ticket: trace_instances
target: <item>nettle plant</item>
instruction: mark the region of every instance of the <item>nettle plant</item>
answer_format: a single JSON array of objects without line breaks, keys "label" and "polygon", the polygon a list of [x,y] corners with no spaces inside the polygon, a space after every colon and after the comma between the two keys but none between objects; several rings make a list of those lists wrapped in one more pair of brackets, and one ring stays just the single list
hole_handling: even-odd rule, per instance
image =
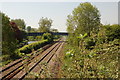
[{"label": "nettle plant", "polygon": [[72,59],[73,55],[74,56],[75,51],[76,50],[72,49],[67,52],[66,53],[65,58],[67,59],[69,59],[67,58]]},{"label": "nettle plant", "polygon": [[79,34],[79,36],[77,36],[78,42],[78,46],[79,48],[83,48],[84,37],[85,38],[89,35],[86,33],[84,34]]}]

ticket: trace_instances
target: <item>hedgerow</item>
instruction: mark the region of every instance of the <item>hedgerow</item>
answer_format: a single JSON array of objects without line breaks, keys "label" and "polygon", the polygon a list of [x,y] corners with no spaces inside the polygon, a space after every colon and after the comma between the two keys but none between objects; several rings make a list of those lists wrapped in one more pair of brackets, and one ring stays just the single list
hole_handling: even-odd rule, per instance
[{"label": "hedgerow", "polygon": [[31,50],[36,50],[40,48],[53,41],[53,39],[52,34],[48,33],[44,33],[42,37],[42,39],[43,40],[39,41],[26,45],[19,49],[20,54],[21,53],[26,53],[24,54],[30,53],[33,51]]},{"label": "hedgerow", "polygon": [[24,54],[30,53],[33,51],[31,50],[36,50],[42,47],[47,44],[48,44],[48,40],[44,40],[36,42],[35,42],[24,46],[18,50],[22,53],[26,53]]}]

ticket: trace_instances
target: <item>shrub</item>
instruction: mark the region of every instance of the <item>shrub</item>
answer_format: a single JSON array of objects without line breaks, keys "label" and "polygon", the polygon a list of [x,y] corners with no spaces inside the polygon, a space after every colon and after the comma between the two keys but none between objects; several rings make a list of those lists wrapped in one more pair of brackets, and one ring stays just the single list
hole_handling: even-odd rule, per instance
[{"label": "shrub", "polygon": [[42,37],[43,40],[47,40],[46,39],[50,42],[54,41],[53,40],[53,35],[50,33],[44,33]]},{"label": "shrub", "polygon": [[47,44],[48,44],[48,40],[44,40],[36,42],[35,42],[24,46],[18,50],[22,53],[26,53],[25,54],[32,52],[32,49],[36,50],[40,48],[41,47],[42,47]]},{"label": "shrub", "polygon": [[106,30],[106,34],[108,41],[113,41],[115,39],[120,39],[120,25],[115,24],[113,25],[106,25],[104,26]]},{"label": "shrub", "polygon": [[95,46],[96,42],[93,38],[88,38],[86,39],[85,40],[85,45],[87,49],[92,49],[92,46]]},{"label": "shrub", "polygon": [[20,44],[16,46],[19,48],[20,48],[27,44],[28,44],[28,40],[25,40],[20,43],[18,43]]},{"label": "shrub", "polygon": [[102,26],[101,26],[99,31],[97,35],[97,44],[105,43],[107,39],[106,36],[105,28]]},{"label": "shrub", "polygon": [[[120,40],[118,39],[114,39],[114,41],[109,41],[109,43],[102,43],[98,45],[95,45],[94,49],[90,50],[86,49],[83,48],[83,49],[76,48],[76,46],[72,45],[66,44],[65,51],[66,52],[68,53],[64,56],[66,57],[66,55],[71,57],[71,54],[69,53],[73,53],[72,51],[75,47],[75,52],[72,58],[72,60],[66,60],[66,58],[63,60],[64,64],[62,69],[62,73],[61,74],[63,78],[92,78],[116,78],[116,79],[118,78],[119,68],[118,69],[119,63],[118,58],[119,52]],[[93,38],[92,41],[94,42]]]}]

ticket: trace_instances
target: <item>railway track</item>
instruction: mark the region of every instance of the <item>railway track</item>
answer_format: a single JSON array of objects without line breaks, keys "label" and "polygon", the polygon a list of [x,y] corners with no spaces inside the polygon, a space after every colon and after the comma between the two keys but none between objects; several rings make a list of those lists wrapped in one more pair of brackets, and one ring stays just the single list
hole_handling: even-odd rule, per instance
[{"label": "railway track", "polygon": [[16,78],[21,80],[25,78],[35,78],[35,76],[30,76],[29,72],[30,73],[31,72],[38,73],[40,74],[43,70],[39,64],[44,63],[49,63],[52,58],[64,43],[63,42],[59,42],[59,41],[50,46],[45,46],[45,51],[39,52],[37,51],[33,53],[31,53],[32,56],[26,59],[24,59],[22,58],[15,61],[9,64],[3,68],[2,69],[0,72],[0,75],[3,75],[1,76],[0,77],[1,80],[6,80],[11,79],[11,80]]},{"label": "railway track", "polygon": [[[40,77],[40,75],[44,69],[43,70],[44,64],[43,66],[44,63],[48,65],[49,63],[52,59],[58,52],[63,45],[65,43],[59,43],[46,57],[42,60],[40,64],[35,67],[31,72],[37,74],[39,74]],[[37,78],[33,75],[29,74],[24,78],[30,78],[34,79]],[[49,66],[48,68],[50,68]],[[42,63],[43,63],[43,64],[42,65]],[[41,77],[42,77],[42,76],[41,75]]]}]

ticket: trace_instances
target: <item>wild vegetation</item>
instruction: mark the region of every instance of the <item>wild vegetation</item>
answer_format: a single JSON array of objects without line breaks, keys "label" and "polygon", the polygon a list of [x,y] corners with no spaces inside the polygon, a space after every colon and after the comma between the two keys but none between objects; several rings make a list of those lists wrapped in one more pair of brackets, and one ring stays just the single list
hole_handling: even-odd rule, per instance
[{"label": "wild vegetation", "polygon": [[[2,30],[2,34],[5,34],[3,35],[2,36],[2,55],[0,56],[0,60],[2,60],[2,62],[0,64],[1,66],[7,64],[12,61],[21,57],[28,53],[33,52],[31,51],[36,50],[42,47],[47,44],[51,43],[52,42],[54,38],[59,38],[59,36],[56,37],[49,33],[46,33],[42,36],[32,36],[26,37],[27,32],[40,32],[43,30],[41,29],[40,28],[44,28],[44,32],[48,32],[57,31],[57,29],[51,29],[51,24],[52,26],[51,18],[50,20],[46,18],[44,19],[45,18],[40,19],[40,23],[39,24],[40,26],[39,29],[31,28],[31,26],[26,27],[25,21],[22,19],[15,19],[10,20],[10,18],[6,15],[4,13],[0,13],[1,16],[0,16],[2,20],[0,21],[2,21],[0,25],[1,25]],[[32,41],[37,41],[39,42],[35,42],[27,45],[27,42],[31,40]],[[47,25],[49,26],[44,26]]]},{"label": "wild vegetation", "polygon": [[72,14],[68,16],[67,24],[68,28],[67,29],[69,33],[69,35],[67,39],[68,41],[65,47],[65,54],[63,66],[62,71],[62,76],[60,77],[69,78],[118,78],[119,69],[118,68],[118,54],[120,54],[120,32],[120,25],[115,24],[113,25],[102,25],[100,22],[100,14],[97,8],[89,3],[81,3],[78,7],[73,10]]},{"label": "wild vegetation", "polygon": [[[2,34],[4,34],[2,37],[2,53],[1,60],[5,60],[2,62],[5,63],[9,62],[11,59],[9,58],[13,58],[14,55],[15,57],[14,52],[17,48],[17,38],[15,36],[14,28],[12,28],[12,25],[11,27],[9,17],[2,13],[0,13],[0,14],[2,18],[2,24],[1,22],[2,30]],[[7,62],[3,62],[5,61],[7,61]]]},{"label": "wild vegetation", "polygon": [[52,43],[53,42],[53,38],[51,34],[49,33],[44,33],[42,37],[43,40],[39,41],[26,45],[19,49],[20,53],[19,54],[23,53],[24,54],[31,53],[33,49],[34,50],[35,50],[39,49],[47,44]]},{"label": "wild vegetation", "polygon": [[25,21],[22,19],[12,19],[11,22],[15,22],[16,24],[19,28],[21,30],[25,31],[26,27]]},{"label": "wild vegetation", "polygon": [[[58,32],[58,30],[53,28],[51,28],[53,20],[46,18],[48,17],[45,18],[43,17],[39,20],[38,25],[39,23],[39,28],[38,29],[32,28],[30,27],[32,26],[28,26],[27,28],[27,32],[49,32],[47,33],[52,32]],[[42,38],[42,36],[28,36],[27,39],[31,41],[41,40]],[[53,35],[51,36],[55,38],[53,39],[58,38],[60,37],[57,35]]]},{"label": "wild vegetation", "polygon": [[[80,5],[76,8],[73,11],[69,16],[68,14],[67,25],[67,30],[69,34],[67,38],[67,42],[65,46],[64,51],[65,55],[63,61],[61,61],[63,66],[61,68],[61,78],[118,78],[119,68],[118,60],[120,52],[120,25],[117,24],[107,25],[102,24],[100,20],[100,15],[101,17],[99,10],[94,6],[90,3],[86,2],[84,3],[80,3]],[[58,30],[56,29],[51,29],[52,24],[53,20],[47,18],[43,18],[43,16],[39,21],[39,28],[37,29],[30,26],[26,26],[25,21],[22,19],[15,19],[10,20],[10,18],[3,13],[0,13],[2,21],[1,25],[2,27],[2,56],[0,56],[0,60],[4,60],[0,64],[1,65],[7,64],[11,61],[21,57],[35,50],[39,49],[45,45],[50,43],[54,41],[54,39],[57,39],[61,36],[55,36],[49,33],[50,32],[58,32]],[[24,35],[29,32],[47,32],[42,36],[30,36],[28,37],[24,36]],[[29,41],[35,41],[37,40],[38,41],[33,43],[25,45]],[[45,74],[49,76],[51,75],[44,73]]]}]

